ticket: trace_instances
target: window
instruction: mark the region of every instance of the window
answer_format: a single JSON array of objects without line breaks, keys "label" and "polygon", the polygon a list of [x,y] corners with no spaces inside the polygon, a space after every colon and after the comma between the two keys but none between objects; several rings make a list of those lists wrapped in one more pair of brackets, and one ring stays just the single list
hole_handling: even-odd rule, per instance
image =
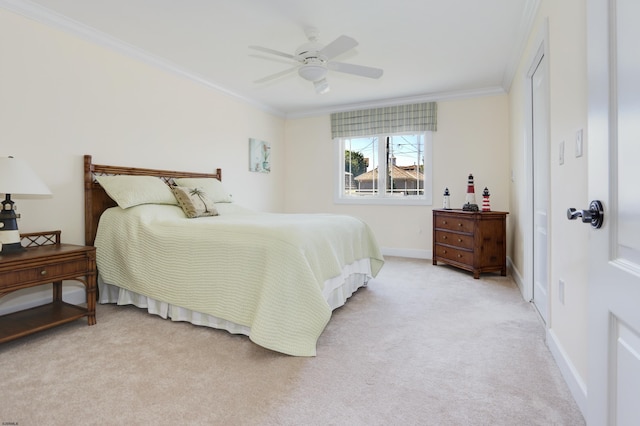
[{"label": "window", "polygon": [[336,196],[336,203],[373,204],[431,205],[432,200],[432,154],[431,131],[419,133],[406,133],[365,137],[337,138],[335,142],[337,154],[338,174]]}]

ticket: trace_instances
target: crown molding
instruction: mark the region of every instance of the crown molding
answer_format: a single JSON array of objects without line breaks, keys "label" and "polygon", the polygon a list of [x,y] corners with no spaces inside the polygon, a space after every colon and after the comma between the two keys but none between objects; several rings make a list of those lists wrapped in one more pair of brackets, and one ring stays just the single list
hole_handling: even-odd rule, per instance
[{"label": "crown molding", "polygon": [[506,92],[510,91],[513,80],[517,71],[520,60],[525,51],[528,40],[530,36],[541,1],[542,0],[527,0],[518,28],[519,28],[519,32],[516,38],[516,43],[514,44],[508,60],[507,66],[503,75],[502,86]]},{"label": "crown molding", "polygon": [[190,80],[245,102],[261,110],[285,118],[285,113],[270,106],[258,102],[252,99],[229,90],[195,73],[189,71],[173,63],[98,30],[27,0],[0,0],[0,7],[25,17],[107,48],[145,63],[149,65]]},{"label": "crown molding", "polygon": [[320,109],[308,110],[286,114],[286,119],[295,119],[322,115],[326,115],[337,112],[343,112],[355,110],[378,108],[406,104],[464,99],[489,96],[502,95],[508,93],[500,86],[476,89],[433,93],[406,97],[385,99],[368,102],[338,105]]}]

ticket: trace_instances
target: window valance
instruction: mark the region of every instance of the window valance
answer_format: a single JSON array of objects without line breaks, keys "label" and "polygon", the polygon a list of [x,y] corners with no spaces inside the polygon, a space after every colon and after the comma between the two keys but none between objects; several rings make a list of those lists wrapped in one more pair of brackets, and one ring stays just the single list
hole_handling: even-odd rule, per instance
[{"label": "window valance", "polygon": [[331,126],[332,138],[341,137],[368,136],[382,134],[395,134],[405,132],[437,131],[437,102],[428,102],[419,104],[403,105],[363,110],[342,112],[331,114]]}]

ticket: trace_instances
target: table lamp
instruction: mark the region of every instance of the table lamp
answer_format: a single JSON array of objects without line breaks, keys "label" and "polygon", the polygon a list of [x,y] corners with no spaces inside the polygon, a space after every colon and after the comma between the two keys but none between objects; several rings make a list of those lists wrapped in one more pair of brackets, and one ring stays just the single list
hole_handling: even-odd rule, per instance
[{"label": "table lamp", "polygon": [[2,208],[0,211],[0,254],[4,255],[10,253],[24,250],[21,244],[21,240],[17,224],[17,220],[20,216],[15,213],[14,207],[14,203],[11,199],[11,195],[48,195],[52,193],[49,189],[29,166],[26,162],[9,156],[10,157],[0,157],[0,193],[5,193],[5,199],[1,202]]}]

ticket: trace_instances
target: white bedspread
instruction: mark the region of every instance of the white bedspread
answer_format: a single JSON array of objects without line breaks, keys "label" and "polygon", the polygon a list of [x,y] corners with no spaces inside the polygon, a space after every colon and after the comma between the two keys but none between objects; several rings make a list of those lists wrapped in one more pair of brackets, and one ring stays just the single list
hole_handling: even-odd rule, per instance
[{"label": "white bedspread", "polygon": [[95,242],[99,273],[105,282],[166,303],[226,320],[247,328],[251,340],[264,347],[291,355],[312,356],[316,354],[316,342],[331,316],[331,308],[325,298],[333,289],[324,288],[325,282],[337,282],[345,267],[363,259],[369,259],[372,276],[376,276],[384,261],[371,230],[365,223],[353,217],[321,214],[301,215],[258,213],[230,204],[216,204],[220,216],[187,220],[179,207],[166,205],[141,205],[124,210],[117,207],[108,210],[102,215]]}]

